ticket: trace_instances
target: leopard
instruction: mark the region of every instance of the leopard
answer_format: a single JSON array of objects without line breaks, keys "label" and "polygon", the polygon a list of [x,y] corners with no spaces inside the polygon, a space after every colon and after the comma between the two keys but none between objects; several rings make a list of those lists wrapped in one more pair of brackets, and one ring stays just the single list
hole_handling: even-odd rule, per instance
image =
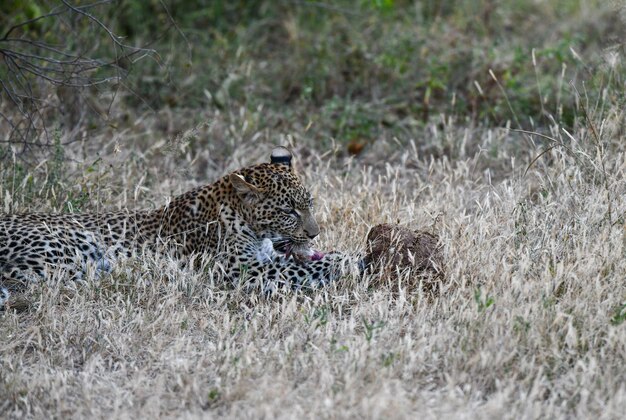
[{"label": "leopard", "polygon": [[90,270],[101,276],[111,272],[125,258],[152,254],[170,256],[183,261],[193,256],[213,255],[222,272],[223,280],[234,285],[241,284],[249,288],[260,287],[267,294],[281,288],[312,289],[331,284],[357,267],[359,263],[347,254],[335,251],[323,253],[312,248],[312,242],[320,233],[320,227],[314,215],[313,197],[294,168],[293,153],[286,147],[278,146],[272,150],[269,161],[236,170],[207,185],[201,186],[175,197],[155,210],[128,210],[88,213],[33,213],[0,215],[0,307],[4,306],[12,293],[33,283],[44,282],[55,274],[63,279],[83,279]]}]

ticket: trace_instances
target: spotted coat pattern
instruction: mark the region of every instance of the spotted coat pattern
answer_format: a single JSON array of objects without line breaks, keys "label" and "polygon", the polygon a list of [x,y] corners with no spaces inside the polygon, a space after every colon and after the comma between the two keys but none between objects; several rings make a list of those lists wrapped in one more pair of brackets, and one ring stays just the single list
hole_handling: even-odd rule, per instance
[{"label": "spotted coat pattern", "polygon": [[290,151],[279,147],[272,152],[271,162],[241,169],[221,178],[212,184],[194,189],[173,199],[169,204],[154,211],[124,211],[101,213],[0,215],[0,305],[10,292],[31,282],[45,280],[54,273],[69,278],[81,278],[90,267],[98,272],[109,271],[118,259],[146,251],[172,254],[180,258],[206,253],[214,253],[227,279],[252,285],[262,284],[265,291],[285,285],[295,288],[320,286],[336,279],[346,271],[346,257],[338,253],[331,253],[314,259],[309,241],[319,234],[319,228],[312,212],[312,198],[292,168]]}]

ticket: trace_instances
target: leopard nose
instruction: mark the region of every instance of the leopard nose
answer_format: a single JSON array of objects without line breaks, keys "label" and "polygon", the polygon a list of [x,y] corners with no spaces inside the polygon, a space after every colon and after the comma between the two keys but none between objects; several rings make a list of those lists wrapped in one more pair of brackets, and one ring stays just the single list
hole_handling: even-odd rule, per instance
[{"label": "leopard nose", "polygon": [[310,212],[305,212],[303,215],[303,230],[309,239],[315,238],[320,232],[319,226]]}]

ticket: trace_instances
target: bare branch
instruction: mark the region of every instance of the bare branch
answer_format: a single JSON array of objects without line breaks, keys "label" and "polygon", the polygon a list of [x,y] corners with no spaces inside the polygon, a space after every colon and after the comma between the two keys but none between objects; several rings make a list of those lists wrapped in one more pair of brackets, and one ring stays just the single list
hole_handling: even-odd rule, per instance
[{"label": "bare branch", "polygon": [[34,18],[24,21],[10,27],[8,31],[6,32],[4,36],[0,41],[6,41],[11,33],[16,29],[30,24],[38,21],[59,15],[65,13],[65,11],[56,11],[58,12],[53,12]]},{"label": "bare branch", "polygon": [[[74,0],[62,0],[40,16],[17,23],[8,28],[0,40],[0,66],[4,66],[0,83],[0,98],[6,94],[8,107],[0,107],[0,121],[10,122],[0,125],[0,137],[4,143],[20,143],[23,151],[38,147],[45,147],[51,144],[47,132],[50,107],[58,106],[53,91],[48,90],[46,86],[65,87],[79,89],[96,87],[108,84],[115,84],[113,98],[109,110],[120,88],[131,93],[149,106],[139,93],[123,82],[129,75],[133,65],[146,56],[160,61],[158,53],[149,46],[164,38],[173,27],[185,41],[191,57],[191,45],[173,18],[164,1],[158,0],[170,21],[157,36],[148,42],[137,46],[127,43],[124,38],[115,34],[113,29],[99,16],[99,10],[94,10],[97,6],[114,4],[114,0],[100,0],[81,5],[73,4]],[[33,39],[31,28],[45,28],[46,34],[55,35],[55,28],[60,29],[56,40]],[[31,26],[46,19],[53,26]],[[63,39],[68,29],[77,39]],[[77,21],[82,23],[80,33],[75,29]],[[85,24],[92,30],[84,32]],[[64,100],[56,91],[60,101]]]},{"label": "bare branch", "polygon": [[188,58],[190,62],[191,60],[192,52],[191,45],[187,38],[173,18],[169,11],[169,10],[163,0],[159,0],[161,4],[167,15],[170,22],[178,32],[179,34],[183,39],[184,40],[188,50]]},{"label": "bare branch", "polygon": [[112,41],[123,50],[125,48],[136,50],[141,50],[141,48],[132,46],[122,43],[114,33],[105,25],[101,21],[91,14],[85,11],[83,7],[77,7],[70,4],[65,0],[61,0],[67,7],[78,14],[82,15],[86,17],[90,20],[94,22],[104,30]]}]

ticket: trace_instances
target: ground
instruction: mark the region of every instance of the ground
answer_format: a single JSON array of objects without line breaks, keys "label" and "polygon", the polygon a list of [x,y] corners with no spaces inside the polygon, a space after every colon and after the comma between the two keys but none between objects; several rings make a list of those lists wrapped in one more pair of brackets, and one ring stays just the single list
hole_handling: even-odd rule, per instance
[{"label": "ground", "polygon": [[[2,160],[1,211],[90,211],[125,208],[156,208],[171,196],[212,181],[231,170],[266,160],[274,144],[291,146],[299,160],[295,165],[313,194],[321,233],[314,243],[317,249],[362,253],[368,229],[379,223],[400,223],[435,233],[442,239],[446,278],[437,296],[427,295],[416,288],[381,284],[372,278],[346,277],[322,291],[266,297],[222,286],[208,259],[200,270],[185,269],[166,258],[135,258],[116,268],[110,277],[81,284],[52,282],[30,291],[36,305],[28,312],[0,314],[0,411],[2,417],[163,417],[570,418],[620,418],[626,408],[626,297],[624,145],[625,128],[623,46],[595,43],[609,20],[588,20],[601,13],[573,0],[579,9],[555,9],[541,16],[564,31],[569,27],[583,28],[593,42],[567,41],[554,52],[585,63],[581,71],[562,77],[559,69],[533,67],[533,47],[541,36],[525,27],[542,21],[531,13],[514,39],[534,38],[520,49],[525,61],[520,64],[506,54],[506,45],[496,46],[494,80],[473,61],[466,70],[475,72],[484,101],[461,111],[446,107],[437,84],[431,84],[431,101],[425,117],[422,86],[415,91],[421,107],[388,111],[404,98],[387,86],[381,88],[387,102],[334,88],[342,83],[376,91],[378,72],[324,79],[324,90],[308,97],[303,83],[299,95],[283,108],[263,102],[266,73],[258,73],[258,84],[243,66],[267,72],[285,62],[279,51],[263,60],[242,46],[237,61],[225,61],[244,77],[223,104],[166,105],[148,111],[126,101],[133,95],[116,97],[108,122],[84,130],[80,141],[62,146],[70,139],[60,128],[45,159],[33,166],[13,148],[16,157]],[[314,40],[297,13],[269,20],[297,39]],[[454,27],[458,18],[439,21],[446,31],[429,28],[430,34],[448,47],[470,33]],[[354,35],[350,19],[339,16],[345,37],[391,38],[393,24],[380,36],[374,20],[364,18],[374,34]],[[293,82],[308,53],[304,44],[298,44],[299,62],[289,62],[285,81]],[[504,17],[513,9],[502,9],[491,18],[492,31],[509,34]],[[354,42],[355,60],[377,60],[359,49],[378,44]],[[453,83],[458,68],[433,69],[449,76],[443,83]],[[501,82],[526,73],[532,75],[521,85]],[[561,100],[542,88],[562,84]],[[590,89],[601,84],[598,95],[586,98],[582,81]],[[615,53],[592,69],[593,59]],[[328,53],[324,46],[316,45],[316,58]],[[520,98],[538,98],[518,108]],[[480,50],[489,37],[471,45]],[[477,89],[471,78],[467,90]]]}]

